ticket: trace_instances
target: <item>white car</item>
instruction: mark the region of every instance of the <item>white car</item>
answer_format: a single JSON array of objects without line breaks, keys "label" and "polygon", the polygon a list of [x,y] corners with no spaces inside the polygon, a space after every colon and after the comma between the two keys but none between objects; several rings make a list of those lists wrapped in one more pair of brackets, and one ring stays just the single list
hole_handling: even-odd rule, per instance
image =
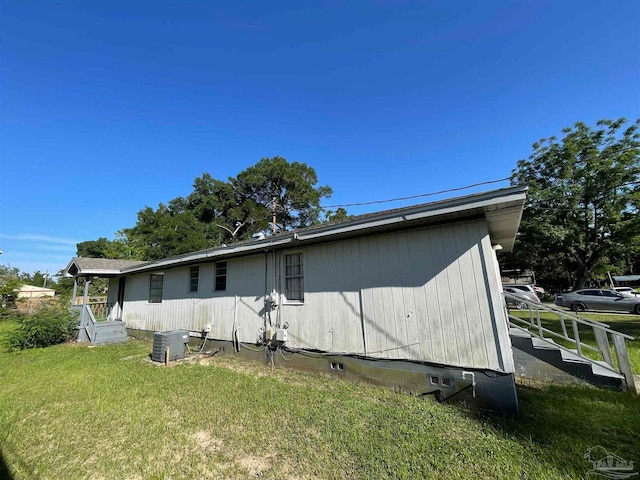
[{"label": "white car", "polygon": [[626,296],[635,297],[640,295],[636,290],[631,287],[614,287],[614,290],[619,293]]}]

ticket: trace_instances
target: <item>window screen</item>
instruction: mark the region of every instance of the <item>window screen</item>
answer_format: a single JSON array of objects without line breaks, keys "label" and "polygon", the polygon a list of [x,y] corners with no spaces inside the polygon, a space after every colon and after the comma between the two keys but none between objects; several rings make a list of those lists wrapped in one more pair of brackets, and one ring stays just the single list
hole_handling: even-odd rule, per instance
[{"label": "window screen", "polygon": [[285,295],[287,300],[303,302],[304,300],[304,288],[303,265],[303,253],[297,253],[295,254],[287,254],[285,257],[285,272],[286,290]]},{"label": "window screen", "polygon": [[189,292],[197,292],[198,290],[199,276],[199,266],[192,266],[190,269],[189,288]]},{"label": "window screen", "polygon": [[163,278],[163,274],[151,274],[150,277],[149,300],[149,303],[162,303]]},{"label": "window screen", "polygon": [[223,262],[217,262],[215,265],[215,291],[225,291],[227,282],[227,261]]}]

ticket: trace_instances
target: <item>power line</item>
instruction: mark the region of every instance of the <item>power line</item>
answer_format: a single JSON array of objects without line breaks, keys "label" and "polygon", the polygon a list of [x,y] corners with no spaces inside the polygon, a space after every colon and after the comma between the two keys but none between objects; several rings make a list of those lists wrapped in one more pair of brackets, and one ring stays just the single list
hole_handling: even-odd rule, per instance
[{"label": "power line", "polygon": [[357,203],[344,204],[340,204],[324,206],[322,208],[326,209],[344,207],[361,206],[393,202],[413,199],[418,198],[431,196],[463,190],[479,186],[503,182],[511,179],[511,177],[507,177],[505,178],[481,182],[470,185],[433,192],[389,199]]}]

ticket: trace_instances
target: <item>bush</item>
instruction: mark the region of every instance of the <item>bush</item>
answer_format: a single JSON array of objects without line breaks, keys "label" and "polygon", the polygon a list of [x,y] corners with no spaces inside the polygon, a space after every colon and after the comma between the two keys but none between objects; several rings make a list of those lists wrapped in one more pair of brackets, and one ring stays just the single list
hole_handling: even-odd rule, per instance
[{"label": "bush", "polygon": [[7,340],[7,346],[10,351],[32,348],[41,348],[70,341],[74,339],[77,333],[78,320],[77,316],[59,307],[44,307],[33,315],[21,317],[16,320],[17,328],[10,333]]}]

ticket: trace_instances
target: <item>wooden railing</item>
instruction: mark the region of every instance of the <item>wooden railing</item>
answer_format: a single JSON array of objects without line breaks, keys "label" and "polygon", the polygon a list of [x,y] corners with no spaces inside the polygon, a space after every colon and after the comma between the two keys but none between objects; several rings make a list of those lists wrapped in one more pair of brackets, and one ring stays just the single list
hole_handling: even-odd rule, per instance
[{"label": "wooden railing", "polygon": [[[626,340],[634,340],[634,337],[612,330],[609,325],[574,314],[546,304],[532,301],[519,295],[507,292],[503,292],[506,301],[509,326],[518,329],[525,331],[538,338],[548,341],[558,348],[579,356],[591,362],[597,360],[601,366],[623,375],[629,390],[635,391],[634,378],[626,346]],[[524,314],[525,319],[515,315],[509,310],[512,304],[519,305],[518,311]],[[553,319],[549,320],[541,319],[541,312],[545,312]],[[593,342],[588,344],[586,340],[592,338]]]},{"label": "wooden railing", "polygon": [[71,310],[79,311],[78,341],[83,342],[89,342],[93,343],[95,338],[96,324],[97,322],[88,304],[86,305],[72,305]]},{"label": "wooden railing", "polygon": [[[113,320],[111,317],[112,311],[115,304],[114,302],[107,302],[107,296],[89,296],[87,299],[87,304],[91,310],[94,316],[98,321]],[[83,306],[83,297],[76,297],[75,300],[74,305]]]}]

